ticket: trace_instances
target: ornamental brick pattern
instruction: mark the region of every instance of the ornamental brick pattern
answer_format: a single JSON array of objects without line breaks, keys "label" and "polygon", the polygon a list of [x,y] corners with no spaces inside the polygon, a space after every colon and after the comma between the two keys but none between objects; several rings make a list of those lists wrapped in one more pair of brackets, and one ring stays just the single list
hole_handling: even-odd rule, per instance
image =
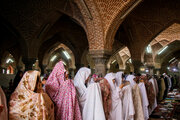
[{"label": "ornamental brick pattern", "polygon": [[105,48],[108,49],[112,49],[112,45],[114,40],[115,34],[120,25],[123,20],[122,21],[121,17],[126,10],[130,7],[135,0],[97,0],[95,1],[98,7],[100,15],[101,15],[103,27],[104,34],[104,38],[106,42],[105,44]]},{"label": "ornamental brick pattern", "polygon": [[[80,8],[81,11],[84,16],[86,22],[87,28],[87,33],[89,44],[89,49],[92,50],[102,50],[104,49],[111,50],[114,39],[115,34],[122,20],[120,20],[120,17],[126,9],[127,10],[130,6],[135,1],[133,0],[129,0],[125,1],[121,0],[84,0],[86,3],[91,15],[92,15],[92,19],[93,20],[89,19],[88,14],[86,9],[84,9],[82,3],[77,0],[76,1],[76,2]],[[106,37],[109,36],[111,37]]]}]

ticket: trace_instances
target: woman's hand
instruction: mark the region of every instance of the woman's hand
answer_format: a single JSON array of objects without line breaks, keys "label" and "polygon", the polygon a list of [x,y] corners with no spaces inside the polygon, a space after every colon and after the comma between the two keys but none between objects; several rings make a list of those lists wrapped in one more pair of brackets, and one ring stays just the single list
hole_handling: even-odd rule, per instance
[{"label": "woman's hand", "polygon": [[144,82],[145,81],[141,79],[140,82]]},{"label": "woman's hand", "polygon": [[105,78],[94,78],[94,82],[98,82],[103,79]]},{"label": "woman's hand", "polygon": [[119,87],[121,90],[124,86],[124,84],[121,84]]}]

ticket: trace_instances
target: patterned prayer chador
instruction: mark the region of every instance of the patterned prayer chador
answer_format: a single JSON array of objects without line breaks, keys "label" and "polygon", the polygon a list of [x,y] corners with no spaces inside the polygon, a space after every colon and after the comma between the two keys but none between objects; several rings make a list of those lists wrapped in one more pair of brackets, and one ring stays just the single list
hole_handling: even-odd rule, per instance
[{"label": "patterned prayer chador", "polygon": [[10,99],[9,108],[9,119],[12,120],[54,120],[54,107],[53,103],[47,94],[42,92],[42,86],[40,80],[40,73],[37,71],[29,71],[27,72],[26,72],[15,90],[12,94]]},{"label": "patterned prayer chador", "polygon": [[76,90],[73,84],[72,80],[69,79],[65,77],[66,73],[65,75],[66,70],[65,69],[62,60],[55,65],[55,66],[47,81],[45,86],[45,90],[51,98],[55,104],[55,116],[56,120],[81,120],[81,115],[78,100],[76,94]]}]

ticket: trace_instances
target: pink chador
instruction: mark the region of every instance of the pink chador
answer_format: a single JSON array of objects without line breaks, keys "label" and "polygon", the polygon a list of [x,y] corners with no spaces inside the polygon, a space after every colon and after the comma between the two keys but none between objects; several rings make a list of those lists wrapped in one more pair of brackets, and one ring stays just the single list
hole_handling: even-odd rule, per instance
[{"label": "pink chador", "polygon": [[79,105],[78,100],[76,94],[76,90],[73,84],[72,80],[68,79],[65,79],[65,74],[66,70],[65,69],[62,60],[55,65],[55,66],[46,83],[45,88],[46,91],[51,98],[52,100],[55,104],[55,116],[56,120],[82,120]]}]

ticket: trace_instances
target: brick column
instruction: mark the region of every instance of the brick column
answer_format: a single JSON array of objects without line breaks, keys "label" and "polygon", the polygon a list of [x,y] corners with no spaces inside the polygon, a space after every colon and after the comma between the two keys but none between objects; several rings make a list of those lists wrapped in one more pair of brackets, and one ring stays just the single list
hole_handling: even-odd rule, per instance
[{"label": "brick column", "polygon": [[107,72],[107,60],[108,60],[110,56],[110,52],[102,50],[92,50],[94,51],[89,51],[89,53],[93,60],[95,65],[95,73],[102,77],[104,77]]},{"label": "brick column", "polygon": [[139,60],[133,60],[132,58],[132,62],[134,67],[134,73],[137,73],[135,74],[140,73],[140,67],[143,66],[142,62]]}]

